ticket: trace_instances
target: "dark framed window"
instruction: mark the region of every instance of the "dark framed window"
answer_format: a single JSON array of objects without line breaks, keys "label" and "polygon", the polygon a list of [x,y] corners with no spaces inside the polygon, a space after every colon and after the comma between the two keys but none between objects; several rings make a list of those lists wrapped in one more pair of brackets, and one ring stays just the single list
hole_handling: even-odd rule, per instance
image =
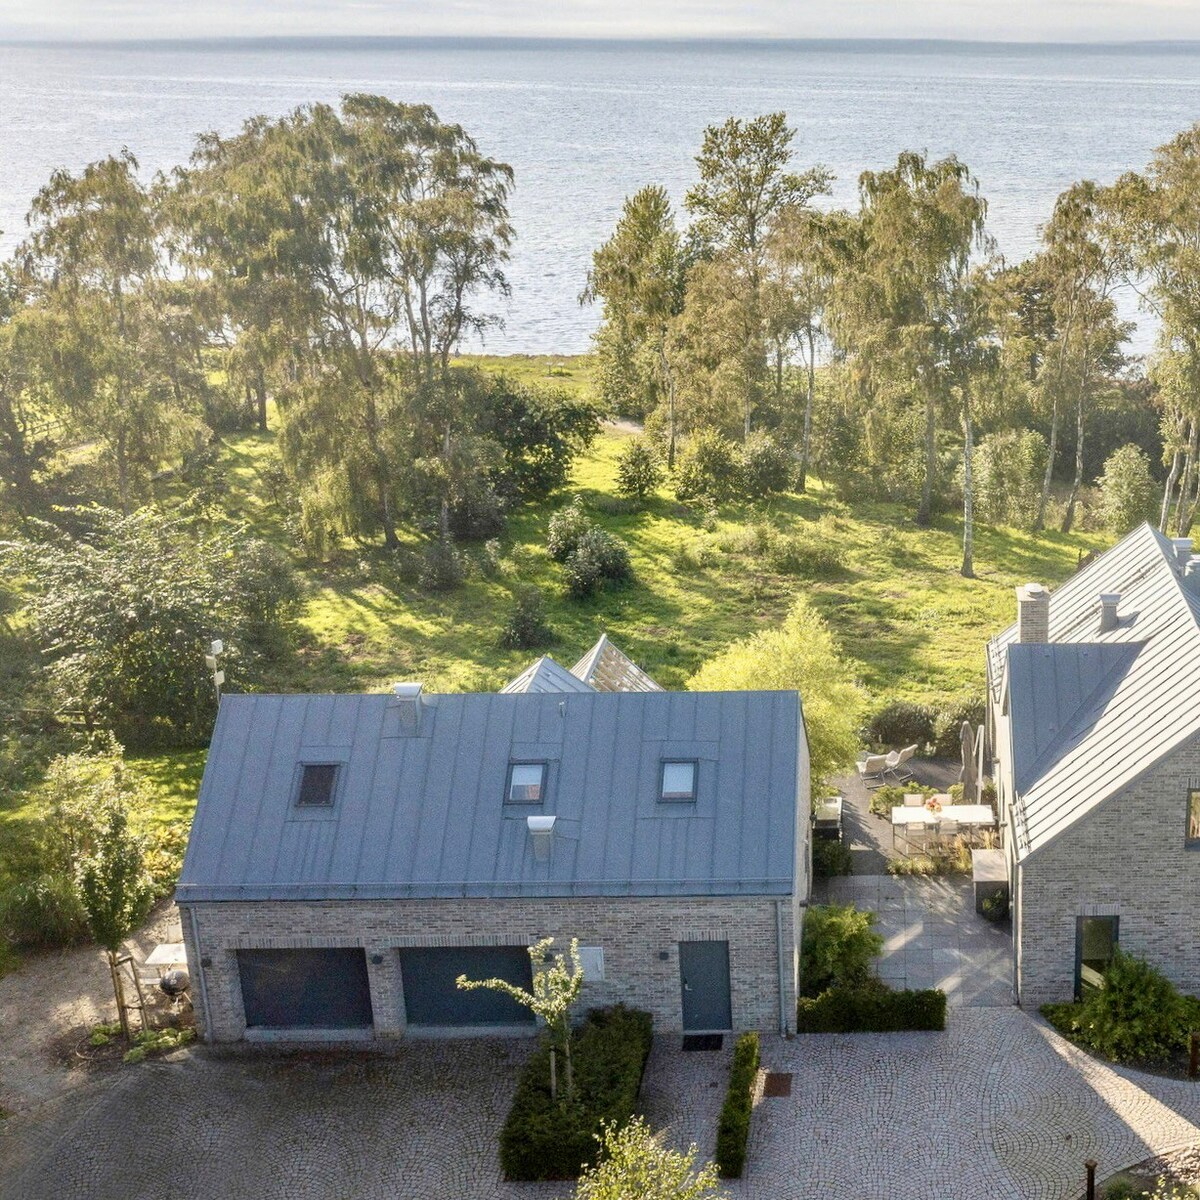
[{"label": "dark framed window", "polygon": [[310,763],[303,765],[296,802],[299,807],[329,807],[333,806],[338,768],[338,764]]},{"label": "dark framed window", "polygon": [[1119,917],[1114,915],[1104,916],[1079,916],[1076,921],[1076,945],[1075,998],[1080,1001],[1090,992],[1103,987],[1103,977],[1117,950],[1119,933]]},{"label": "dark framed window", "polygon": [[698,764],[696,760],[664,760],[661,765],[659,800],[666,802],[689,802],[696,800]]},{"label": "dark framed window", "polygon": [[1200,848],[1200,788],[1192,788],[1188,790],[1187,805],[1187,821],[1185,842],[1187,846],[1194,848]]},{"label": "dark framed window", "polygon": [[510,764],[505,792],[505,802],[515,804],[540,804],[545,800],[548,766],[544,760],[532,762],[514,762]]}]

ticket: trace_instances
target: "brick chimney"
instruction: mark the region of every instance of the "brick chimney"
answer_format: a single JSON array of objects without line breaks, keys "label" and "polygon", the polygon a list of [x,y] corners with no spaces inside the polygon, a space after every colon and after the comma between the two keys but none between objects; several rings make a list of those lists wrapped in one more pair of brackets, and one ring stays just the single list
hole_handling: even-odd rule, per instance
[{"label": "brick chimney", "polygon": [[1043,585],[1031,582],[1016,589],[1018,613],[1017,618],[1017,641],[1023,643],[1046,643],[1049,639],[1049,617],[1050,593]]}]

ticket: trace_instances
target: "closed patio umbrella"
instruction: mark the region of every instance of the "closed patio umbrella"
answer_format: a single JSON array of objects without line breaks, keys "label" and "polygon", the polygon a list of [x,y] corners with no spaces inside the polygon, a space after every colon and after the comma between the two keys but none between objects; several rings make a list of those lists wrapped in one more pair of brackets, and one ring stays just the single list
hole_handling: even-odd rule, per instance
[{"label": "closed patio umbrella", "polygon": [[964,721],[961,727],[962,772],[960,777],[964,791],[963,798],[965,803],[971,804],[979,802],[978,775],[976,761],[974,728],[970,722]]}]

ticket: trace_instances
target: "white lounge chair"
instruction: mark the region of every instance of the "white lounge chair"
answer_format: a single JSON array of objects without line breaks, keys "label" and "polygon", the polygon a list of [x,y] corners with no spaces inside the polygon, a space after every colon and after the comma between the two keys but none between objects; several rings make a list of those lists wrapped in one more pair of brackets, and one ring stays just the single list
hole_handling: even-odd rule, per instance
[{"label": "white lounge chair", "polygon": [[889,775],[898,783],[903,783],[913,778],[913,773],[907,766],[908,761],[915,756],[918,746],[914,744],[901,750],[889,752],[885,757],[885,774]]},{"label": "white lounge chair", "polygon": [[884,775],[888,766],[888,757],[885,753],[876,755],[869,755],[862,761],[857,764],[857,769],[861,779],[868,789],[875,789],[883,786],[885,782]]}]

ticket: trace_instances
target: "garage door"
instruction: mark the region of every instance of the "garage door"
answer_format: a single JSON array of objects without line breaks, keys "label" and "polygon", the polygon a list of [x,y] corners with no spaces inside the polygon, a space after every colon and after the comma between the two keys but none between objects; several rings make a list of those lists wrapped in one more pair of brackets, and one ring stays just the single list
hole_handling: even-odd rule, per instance
[{"label": "garage door", "polygon": [[247,1027],[253,1028],[294,1029],[347,1029],[372,1027],[373,1021],[365,955],[361,948],[347,949],[238,950],[238,962]]},{"label": "garage door", "polygon": [[532,975],[528,950],[524,947],[439,947],[405,949],[400,952],[407,1021],[415,1026],[531,1025],[535,1020],[529,1010],[504,994],[488,989],[464,991],[457,988],[456,979],[460,974],[476,980],[502,978],[527,990],[531,989]]}]

